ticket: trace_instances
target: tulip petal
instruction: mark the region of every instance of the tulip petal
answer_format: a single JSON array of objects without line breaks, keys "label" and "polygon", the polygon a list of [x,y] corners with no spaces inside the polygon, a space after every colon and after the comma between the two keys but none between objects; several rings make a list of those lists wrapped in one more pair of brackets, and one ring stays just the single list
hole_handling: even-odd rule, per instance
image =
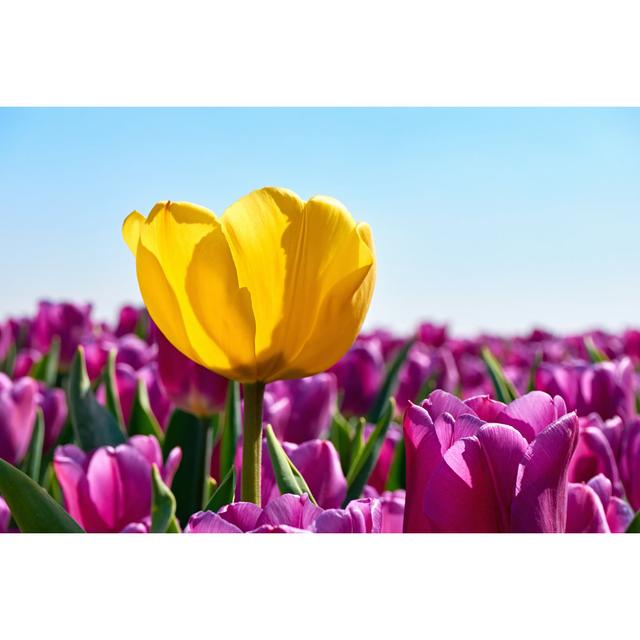
[{"label": "tulip petal", "polygon": [[564,532],[566,522],[567,478],[569,461],[576,447],[578,432],[578,419],[574,412],[564,416],[541,432],[529,446],[525,454],[519,470],[515,497],[512,504],[512,529],[516,532]]},{"label": "tulip petal", "polygon": [[122,234],[124,239],[128,247],[134,256],[136,256],[138,247],[139,237],[140,239],[141,228],[144,223],[145,219],[138,211],[134,211],[123,221]]},{"label": "tulip petal", "polygon": [[136,259],[138,280],[142,296],[153,320],[170,342],[184,354],[205,367],[211,363],[220,364],[220,370],[230,368],[229,359],[217,343],[207,334],[194,310],[186,290],[187,273],[195,251],[200,241],[220,226],[214,214],[207,209],[188,203],[161,202],[156,204],[141,227]]},{"label": "tulip petal", "polygon": [[229,522],[217,514],[209,511],[205,512],[200,511],[191,516],[187,525],[184,530],[184,533],[242,533],[242,530],[235,525]]},{"label": "tulip petal", "polygon": [[625,533],[634,517],[634,513],[629,504],[625,501],[614,496],[610,500],[606,508],[606,514],[607,522],[612,533]]},{"label": "tulip petal", "polygon": [[450,533],[467,533],[498,532],[506,530],[501,526],[500,510],[492,479],[478,437],[474,436],[457,441],[444,455],[443,461],[437,466],[428,483],[425,494],[424,511],[436,531]]},{"label": "tulip petal", "polygon": [[241,531],[246,532],[256,528],[258,519],[262,512],[261,508],[252,503],[244,502],[238,502],[223,506],[218,512],[219,516],[228,522],[239,528]]},{"label": "tulip petal", "polygon": [[306,494],[299,496],[295,496],[290,494],[286,494],[274,499],[265,507],[256,524],[257,527],[264,525],[287,525],[293,527],[304,529],[309,529],[322,510],[311,502]]},{"label": "tulip petal", "polygon": [[515,428],[500,424],[486,424],[477,431],[477,437],[484,452],[495,490],[501,519],[501,529],[507,532],[510,528],[510,512],[520,463],[528,447],[527,441]]},{"label": "tulip petal", "polygon": [[609,533],[610,531],[603,506],[597,494],[590,486],[580,483],[569,483],[568,488],[567,518],[566,527],[566,533]]},{"label": "tulip petal", "polygon": [[256,303],[253,299],[253,293],[245,286],[240,286],[238,275],[227,240],[221,228],[216,228],[199,242],[193,253],[193,257],[188,269],[186,283],[188,296],[196,316],[212,342],[219,344],[227,358],[222,358],[213,353],[204,358],[206,366],[224,375],[231,367],[237,380],[253,381],[257,379],[255,342],[256,338],[256,325],[254,314]]},{"label": "tulip petal", "polygon": [[495,420],[497,422],[507,424],[517,429],[530,443],[536,435],[557,419],[555,400],[546,393],[539,391],[533,391],[511,402],[504,411],[499,414]]}]

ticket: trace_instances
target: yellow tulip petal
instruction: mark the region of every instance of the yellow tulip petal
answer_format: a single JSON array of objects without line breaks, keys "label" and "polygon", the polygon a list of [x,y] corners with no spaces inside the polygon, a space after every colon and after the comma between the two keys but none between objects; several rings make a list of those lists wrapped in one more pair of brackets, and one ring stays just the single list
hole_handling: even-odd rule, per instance
[{"label": "yellow tulip petal", "polygon": [[141,227],[145,223],[145,218],[138,211],[134,211],[123,221],[122,232],[123,238],[133,255],[136,256]]},{"label": "yellow tulip petal", "polygon": [[228,208],[221,217],[222,228],[227,239],[237,271],[239,286],[249,289],[256,325],[255,349],[258,356],[269,357],[265,352],[271,352],[273,331],[282,318],[287,270],[290,259],[288,238],[296,240],[299,235],[298,229],[304,204],[295,193],[282,189],[266,188],[251,193],[240,199]]},{"label": "yellow tulip petal", "polygon": [[230,359],[218,343],[204,329],[194,311],[186,289],[187,272],[197,245],[206,235],[221,227],[215,215],[205,208],[187,203],[161,202],[155,206],[140,229],[139,254],[142,247],[155,258],[155,263],[149,260],[146,254],[144,261],[138,260],[138,277],[143,297],[151,316],[160,329],[177,348],[200,364],[221,372],[231,370]]},{"label": "yellow tulip petal", "polygon": [[196,316],[213,341],[218,343],[228,358],[236,380],[247,382],[257,380],[255,348],[255,323],[249,289],[239,287],[237,273],[226,238],[221,229],[217,228],[199,242],[195,250],[187,273],[186,288]]}]

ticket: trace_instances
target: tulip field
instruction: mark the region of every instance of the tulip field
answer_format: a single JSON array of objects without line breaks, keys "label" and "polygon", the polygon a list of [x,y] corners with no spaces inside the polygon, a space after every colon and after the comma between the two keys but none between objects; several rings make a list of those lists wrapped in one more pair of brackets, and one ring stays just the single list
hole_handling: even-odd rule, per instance
[{"label": "tulip field", "polygon": [[240,199],[218,217],[205,208],[187,203],[159,202],[147,217],[135,212],[126,218],[122,234],[133,255],[131,277],[137,277],[144,306],[123,305],[113,322],[98,321],[90,303],[40,301],[32,316],[0,320],[0,532],[182,533],[640,533],[640,330],[559,335],[539,328],[518,336],[485,335],[461,336],[448,326],[424,322],[408,334],[361,330],[376,283],[375,234],[366,223],[356,223],[342,204],[324,196],[304,202],[285,189],[262,189]]}]

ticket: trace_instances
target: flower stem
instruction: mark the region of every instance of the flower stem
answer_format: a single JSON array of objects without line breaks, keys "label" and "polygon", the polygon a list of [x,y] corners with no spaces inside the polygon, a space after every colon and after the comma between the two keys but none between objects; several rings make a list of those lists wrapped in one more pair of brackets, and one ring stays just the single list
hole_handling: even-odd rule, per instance
[{"label": "flower stem", "polygon": [[244,406],[243,451],[242,465],[241,496],[243,501],[252,502],[260,506],[261,500],[261,463],[262,441],[262,411],[265,383],[257,382],[243,384]]}]

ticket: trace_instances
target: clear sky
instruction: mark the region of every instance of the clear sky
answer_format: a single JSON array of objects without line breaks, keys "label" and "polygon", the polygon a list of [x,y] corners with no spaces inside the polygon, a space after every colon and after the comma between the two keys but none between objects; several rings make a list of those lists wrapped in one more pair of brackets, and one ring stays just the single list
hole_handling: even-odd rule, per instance
[{"label": "clear sky", "polygon": [[121,220],[134,208],[146,214],[157,200],[188,200],[221,212],[238,197],[262,185],[289,187],[305,198],[324,193],[343,201],[357,220],[367,220],[373,229],[379,262],[377,287],[367,325],[407,330],[423,319],[447,321],[458,334],[482,329],[513,333],[537,324],[564,331],[600,326],[615,329],[640,324],[640,109],[0,109],[0,316],[33,311],[38,297],[94,301],[98,317],[111,319],[119,303],[139,300],[133,260],[120,237]]}]

